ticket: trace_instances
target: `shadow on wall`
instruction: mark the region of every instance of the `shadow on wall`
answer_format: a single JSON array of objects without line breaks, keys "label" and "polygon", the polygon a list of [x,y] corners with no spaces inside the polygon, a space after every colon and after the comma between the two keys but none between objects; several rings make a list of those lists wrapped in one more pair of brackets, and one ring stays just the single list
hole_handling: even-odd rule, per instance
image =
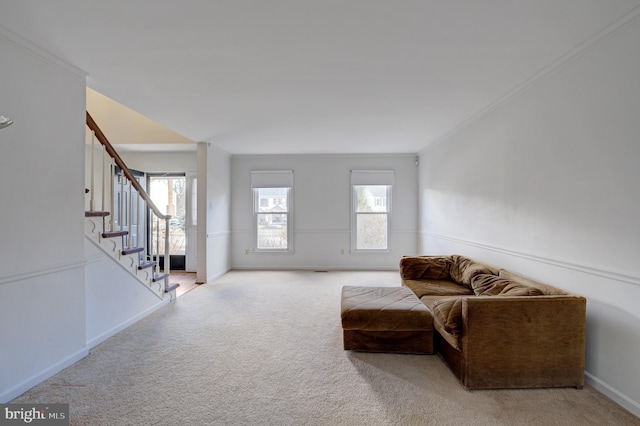
[{"label": "shadow on wall", "polygon": [[640,383],[640,359],[637,355],[640,351],[640,329],[638,328],[639,318],[612,305],[606,304],[589,298],[587,305],[586,370],[588,374],[598,377],[611,377],[615,375],[618,365],[633,365],[637,367],[621,372],[616,372],[619,377],[615,377],[616,389],[634,401],[640,401],[640,394],[637,394],[637,383]]}]

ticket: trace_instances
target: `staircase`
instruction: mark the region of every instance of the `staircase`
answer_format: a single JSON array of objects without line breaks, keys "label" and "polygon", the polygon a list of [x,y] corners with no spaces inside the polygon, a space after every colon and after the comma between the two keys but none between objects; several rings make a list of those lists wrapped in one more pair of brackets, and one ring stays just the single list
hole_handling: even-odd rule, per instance
[{"label": "staircase", "polygon": [[85,213],[85,237],[116,261],[143,285],[161,299],[168,298],[175,300],[175,291],[179,284],[170,284],[169,223],[171,216],[163,214],[153,202],[139,181],[125,164],[87,111],[86,122],[92,137],[90,160],[87,165],[88,187],[84,190],[88,197],[88,209]]}]

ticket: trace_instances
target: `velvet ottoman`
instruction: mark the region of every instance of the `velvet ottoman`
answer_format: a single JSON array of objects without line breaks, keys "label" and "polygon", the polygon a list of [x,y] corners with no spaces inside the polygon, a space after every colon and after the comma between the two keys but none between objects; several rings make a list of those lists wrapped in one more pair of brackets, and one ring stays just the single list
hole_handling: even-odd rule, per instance
[{"label": "velvet ottoman", "polygon": [[344,286],[342,290],[341,307],[341,320],[342,324],[344,349],[353,351],[428,354],[433,354],[433,317],[429,310],[410,289],[403,287],[380,287]]}]

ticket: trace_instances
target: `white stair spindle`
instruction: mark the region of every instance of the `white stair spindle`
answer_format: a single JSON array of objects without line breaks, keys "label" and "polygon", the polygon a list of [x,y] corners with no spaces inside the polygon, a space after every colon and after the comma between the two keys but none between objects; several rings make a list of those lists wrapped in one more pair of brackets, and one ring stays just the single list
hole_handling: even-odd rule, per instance
[{"label": "white stair spindle", "polygon": [[129,234],[128,235],[128,247],[131,248],[133,247],[133,234],[132,230],[133,226],[133,192],[134,188],[132,182],[129,182],[129,209],[127,222]]},{"label": "white stair spindle", "polygon": [[[170,233],[169,224],[170,216],[166,216],[165,221],[165,236],[164,259],[164,273],[168,275],[170,272],[170,238],[169,231]],[[168,286],[168,276],[165,280],[165,288],[169,287]]]},{"label": "white stair spindle", "polygon": [[92,131],[91,152],[91,157],[90,176],[91,180],[90,185],[90,203],[89,210],[94,212],[95,202],[94,192],[95,184],[95,169],[94,165],[95,147],[95,133],[96,132]]},{"label": "white stair spindle", "polygon": [[115,164],[112,159],[110,166],[110,171],[109,175],[110,187],[110,230],[113,231],[115,230],[115,171]]},{"label": "white stair spindle", "polygon": [[119,226],[119,230],[122,231],[123,230],[123,226],[124,202],[124,174],[122,169],[120,169],[120,182],[119,205],[118,220]]},{"label": "white stair spindle", "polygon": [[107,168],[106,150],[103,146],[102,151],[102,172],[101,176],[102,182],[101,207],[101,209],[104,211],[106,207],[106,201],[107,185],[108,179],[107,172],[106,168]]}]

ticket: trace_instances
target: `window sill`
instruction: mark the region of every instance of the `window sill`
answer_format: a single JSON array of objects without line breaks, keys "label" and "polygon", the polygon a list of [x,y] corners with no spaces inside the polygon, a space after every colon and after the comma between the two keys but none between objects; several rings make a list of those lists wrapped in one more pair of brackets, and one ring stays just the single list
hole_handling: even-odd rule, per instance
[{"label": "window sill", "polygon": [[294,254],[294,250],[288,250],[290,249],[285,250],[271,249],[254,249],[249,253],[254,254]]}]

